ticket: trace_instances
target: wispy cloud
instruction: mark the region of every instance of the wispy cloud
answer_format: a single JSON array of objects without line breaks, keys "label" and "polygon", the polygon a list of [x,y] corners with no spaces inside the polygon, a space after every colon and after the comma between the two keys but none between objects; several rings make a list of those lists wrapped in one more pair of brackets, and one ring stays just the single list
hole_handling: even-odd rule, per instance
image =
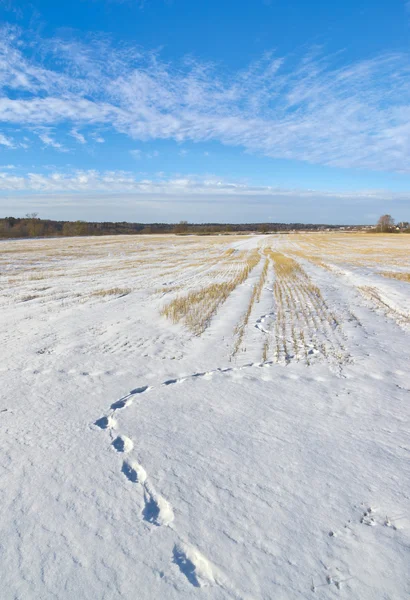
[{"label": "wispy cloud", "polygon": [[0,145],[10,148],[14,148],[16,147],[15,144],[12,139],[11,139],[0,133]]},{"label": "wispy cloud", "polygon": [[240,181],[231,181],[222,179],[212,175],[202,176],[196,175],[182,176],[176,175],[167,177],[164,173],[160,172],[155,179],[138,178],[134,173],[125,171],[103,171],[89,170],[85,171],[77,170],[69,173],[56,171],[47,175],[35,173],[28,173],[24,175],[13,175],[8,172],[13,166],[8,165],[0,168],[0,192],[18,191],[23,192],[39,192],[52,195],[57,193],[80,192],[86,195],[97,192],[109,194],[118,192],[126,194],[140,195],[189,196],[227,196],[274,197],[323,198],[337,198],[341,199],[358,198],[371,200],[376,199],[388,201],[402,199],[406,201],[410,200],[410,193],[401,193],[382,190],[362,190],[345,192],[330,190],[326,191],[310,189],[289,189],[272,186],[259,186]]},{"label": "wispy cloud", "polygon": [[[15,29],[2,30],[0,46],[0,120],[12,127],[55,127],[63,125],[78,133],[76,137],[80,142],[79,128],[101,126],[113,129],[136,140],[216,141],[273,157],[295,159],[325,165],[410,172],[410,71],[408,55],[390,54],[344,66],[334,66],[341,56],[326,59],[314,53],[301,59],[296,66],[294,57],[285,58],[267,54],[243,71],[229,73],[191,59],[175,65],[163,64],[157,54],[133,48],[115,49],[102,39],[87,43],[57,39],[36,41],[40,51],[36,58],[26,50],[24,36]],[[49,145],[61,150],[63,146],[47,134]]]},{"label": "wispy cloud", "polygon": [[137,160],[141,160],[139,159],[145,158],[149,159],[156,158],[159,156],[159,151],[156,150],[148,152],[143,152],[143,151],[139,149],[135,149],[130,151],[130,154]]},{"label": "wispy cloud", "polygon": [[92,132],[91,137],[95,142],[100,143],[105,143],[105,140],[101,135],[93,133]]},{"label": "wispy cloud", "polygon": [[[408,219],[408,207],[410,203],[410,192],[394,192],[378,189],[347,191],[284,188],[269,186],[255,186],[242,181],[223,180],[214,176],[168,176],[160,172],[150,179],[145,179],[132,173],[119,171],[104,172],[94,171],[52,172],[47,175],[36,173],[28,173],[23,176],[0,169],[0,213],[20,216],[32,211],[40,212],[43,217],[73,219],[95,219],[96,215],[102,220],[135,219],[145,222],[157,221],[159,213],[163,222],[175,222],[183,218],[196,222],[262,222],[266,221],[287,222],[361,223],[374,222],[380,214],[388,212],[401,219]],[[339,208],[341,204],[346,208],[341,215]]]},{"label": "wispy cloud", "polygon": [[55,141],[51,136],[47,130],[41,130],[36,132],[39,138],[43,143],[45,146],[49,146],[56,149],[60,151],[66,151],[66,149],[60,143]]},{"label": "wispy cloud", "polygon": [[70,135],[74,138],[81,144],[86,144],[87,142],[84,136],[85,135],[83,135],[75,129],[72,129],[70,133]]}]

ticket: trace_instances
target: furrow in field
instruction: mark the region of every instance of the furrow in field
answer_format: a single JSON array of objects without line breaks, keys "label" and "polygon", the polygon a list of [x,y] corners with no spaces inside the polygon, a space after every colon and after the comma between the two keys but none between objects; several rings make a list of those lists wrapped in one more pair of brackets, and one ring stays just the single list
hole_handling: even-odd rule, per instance
[{"label": "furrow in field", "polygon": [[288,363],[293,360],[302,361],[309,365],[317,358],[322,357],[334,366],[341,366],[348,358],[344,345],[339,322],[328,306],[322,295],[320,288],[313,283],[301,266],[293,259],[281,253],[271,251],[270,256],[275,266],[276,277],[274,285],[274,291],[275,319],[273,331],[265,342],[263,357],[265,359],[272,355],[275,361]]}]

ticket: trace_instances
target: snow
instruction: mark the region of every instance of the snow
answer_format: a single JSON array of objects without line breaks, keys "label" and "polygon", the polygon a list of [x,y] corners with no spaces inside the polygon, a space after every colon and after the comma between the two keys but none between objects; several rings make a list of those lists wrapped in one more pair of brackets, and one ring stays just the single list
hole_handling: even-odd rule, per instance
[{"label": "snow", "polygon": [[[326,268],[293,251],[306,248],[305,237],[296,236],[116,238],[14,241],[1,243],[1,451],[2,455],[0,564],[2,600],[90,599],[297,599],[301,598],[398,599],[409,597],[410,521],[409,515],[410,461],[409,283],[381,277],[374,263],[364,264],[358,242],[338,261],[320,248]],[[339,325],[322,325],[318,315],[305,326],[288,307],[284,318],[313,342],[307,364],[302,353],[289,351],[287,358],[275,357],[274,331],[278,310],[273,291],[277,275],[272,264],[259,302],[254,303],[238,353],[232,354],[238,329],[262,270],[262,261],[222,304],[201,337],[159,315],[162,307],[177,295],[235,275],[238,264],[221,260],[227,250],[235,249],[232,260],[244,253],[268,247],[294,257],[320,292]],[[370,235],[375,257],[391,248],[393,264],[397,240]],[[370,294],[363,293],[363,287],[376,290],[382,304]],[[266,361],[261,358],[266,340],[271,340]],[[303,306],[293,305],[297,317]]]}]

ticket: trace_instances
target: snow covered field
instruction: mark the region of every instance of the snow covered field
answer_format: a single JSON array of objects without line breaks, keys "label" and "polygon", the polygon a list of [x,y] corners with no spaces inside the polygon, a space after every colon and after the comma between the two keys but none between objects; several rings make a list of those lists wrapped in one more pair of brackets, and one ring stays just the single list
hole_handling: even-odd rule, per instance
[{"label": "snow covered field", "polygon": [[1,475],[0,596],[1,600],[98,599],[269,599],[330,598],[399,600],[410,597],[410,282],[410,235],[297,234],[293,235],[204,237],[121,237],[10,241],[0,242],[1,370]]}]

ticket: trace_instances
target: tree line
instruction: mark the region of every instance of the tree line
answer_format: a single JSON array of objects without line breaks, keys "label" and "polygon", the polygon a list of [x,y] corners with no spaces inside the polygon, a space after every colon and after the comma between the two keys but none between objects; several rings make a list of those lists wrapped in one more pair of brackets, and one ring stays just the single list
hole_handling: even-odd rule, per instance
[{"label": "tree line", "polygon": [[261,233],[276,232],[284,232],[292,230],[312,230],[337,229],[341,226],[319,224],[285,223],[259,223],[237,224],[215,223],[196,224],[183,221],[175,224],[163,223],[156,223],[146,224],[142,223],[112,222],[60,221],[44,219],[40,219],[36,213],[31,213],[22,218],[12,217],[0,218],[0,238],[66,237],[73,236],[98,236],[107,235],[158,234],[173,233],[181,235],[194,234],[209,235],[219,233],[246,232],[257,232]]}]

